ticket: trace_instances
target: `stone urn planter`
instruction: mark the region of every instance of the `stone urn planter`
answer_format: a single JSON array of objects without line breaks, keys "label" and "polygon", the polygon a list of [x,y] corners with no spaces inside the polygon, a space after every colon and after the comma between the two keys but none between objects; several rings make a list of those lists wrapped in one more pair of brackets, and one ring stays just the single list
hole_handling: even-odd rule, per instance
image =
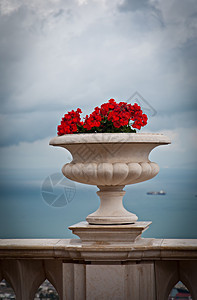
[{"label": "stone urn planter", "polygon": [[116,224],[124,224],[135,223],[138,219],[136,215],[126,210],[123,206],[122,200],[125,193],[123,189],[125,185],[139,183],[150,179],[157,175],[159,171],[159,167],[156,163],[149,160],[149,154],[157,146],[169,144],[170,142],[169,138],[161,134],[143,133],[88,133],[84,134],[69,134],[52,138],[49,145],[62,147],[66,149],[72,154],[73,160],[69,163],[65,164],[62,169],[63,175],[74,181],[86,184],[95,185],[100,189],[97,193],[100,198],[100,206],[97,211],[89,215],[86,219],[89,224],[107,224],[111,225]]}]

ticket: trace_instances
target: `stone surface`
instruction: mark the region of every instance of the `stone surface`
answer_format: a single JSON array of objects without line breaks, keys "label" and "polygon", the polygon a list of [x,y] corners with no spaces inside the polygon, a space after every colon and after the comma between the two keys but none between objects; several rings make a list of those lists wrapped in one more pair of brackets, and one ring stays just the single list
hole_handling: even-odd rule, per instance
[{"label": "stone surface", "polygon": [[159,167],[156,163],[149,161],[149,153],[157,146],[169,144],[170,140],[165,136],[161,134],[153,134],[149,133],[145,134],[137,133],[98,133],[94,134],[71,134],[55,137],[50,141],[50,145],[63,147],[72,153],[73,161],[64,165],[62,171],[65,176],[70,179],[84,184],[97,185],[100,190],[97,194],[100,198],[100,207],[96,212],[88,216],[86,219],[90,224],[123,224],[132,223],[137,221],[137,216],[126,211],[122,203],[122,199],[125,192],[122,190],[126,184],[132,184],[148,180],[157,175],[159,171]]},{"label": "stone surface", "polygon": [[193,300],[197,299],[197,287],[196,283],[197,275],[197,240],[183,240],[147,239],[139,238],[129,245],[124,243],[110,244],[102,243],[82,244],[79,239],[73,240],[55,239],[57,240],[0,240],[0,281],[4,278],[11,284],[16,294],[16,299],[25,300],[33,298],[39,286],[46,278],[53,284],[62,300],[92,300],[96,299],[123,300],[166,300],[173,286],[180,280],[184,283],[191,293]]},{"label": "stone surface", "polygon": [[81,222],[69,227],[69,228],[73,233],[80,237],[82,245],[100,244],[104,246],[110,245],[114,245],[116,247],[119,245],[133,245],[135,240],[140,238],[141,234],[147,229],[151,222],[136,222],[135,224],[113,225],[91,225],[86,222]]},{"label": "stone surface", "polygon": [[143,299],[146,300],[150,300],[155,299],[155,282],[154,263],[152,262],[145,262],[140,264],[132,263],[127,265],[127,297],[124,298],[126,299],[139,300]]},{"label": "stone surface", "polygon": [[109,144],[122,142],[120,143],[149,143],[168,144],[170,143],[170,139],[164,135],[159,133],[134,133],[136,134],[130,133],[99,133],[93,134],[95,133],[91,133],[87,134],[69,134],[55,137],[50,140],[50,145],[57,146],[62,146],[76,144],[82,144],[87,143],[87,142],[92,144],[105,143]]},{"label": "stone surface", "polygon": [[87,220],[89,224],[122,224],[135,223],[138,219],[138,218],[135,214],[131,213],[124,208],[123,206],[122,199],[125,193],[125,191],[123,191],[123,186],[116,186],[112,187],[106,186],[99,186],[100,190],[97,193],[100,198],[100,207],[93,213],[87,216],[86,219]]},{"label": "stone surface", "polygon": [[118,260],[126,259],[130,260],[141,259],[143,258],[147,260],[156,258],[157,259],[190,259],[192,258],[197,259],[197,239],[173,239],[169,240],[163,239],[140,238],[131,244],[119,244],[115,245],[100,243],[93,243],[90,245],[82,245],[80,239],[55,239],[52,247],[52,240],[42,239],[34,239],[30,240],[26,239],[16,239],[12,240],[8,239],[0,239],[0,258],[22,258],[26,257],[43,258],[61,258],[70,260],[75,259],[83,259],[87,252],[88,253],[94,255],[94,259],[105,257],[111,253]]},{"label": "stone surface", "polygon": [[95,300],[99,299],[106,300],[110,299],[117,300],[126,299],[125,294],[126,291],[125,286],[125,265],[87,265],[86,270],[86,277],[87,283],[86,287],[87,291],[87,300]]},{"label": "stone surface", "polygon": [[[97,162],[99,163],[92,162],[88,163],[86,162],[82,163],[74,162],[63,165],[62,171],[65,176],[71,180],[86,184],[101,186],[111,186],[132,184],[148,180],[154,177],[158,174],[159,170],[159,166],[154,162],[149,162],[147,157],[145,162],[142,157],[137,159],[133,154],[133,158],[131,155],[131,160],[134,160],[126,163],[119,162],[109,163],[108,161],[104,162]],[[143,148],[147,150],[144,144],[144,148],[142,145],[135,147],[137,152],[142,152],[142,149],[138,148]],[[121,151],[125,150],[125,145],[121,147]],[[147,156],[150,153],[146,153]]]}]

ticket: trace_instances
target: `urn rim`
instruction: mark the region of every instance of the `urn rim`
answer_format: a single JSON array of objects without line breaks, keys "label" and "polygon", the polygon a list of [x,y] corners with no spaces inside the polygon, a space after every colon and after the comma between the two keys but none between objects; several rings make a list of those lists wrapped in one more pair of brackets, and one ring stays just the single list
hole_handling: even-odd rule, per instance
[{"label": "urn rim", "polygon": [[68,134],[60,136],[55,137],[50,140],[49,144],[53,146],[69,145],[76,144],[82,144],[86,143],[95,144],[106,143],[104,144],[123,143],[128,143],[126,144],[135,143],[147,143],[163,145],[171,143],[170,139],[165,135],[160,133],[89,133],[81,134],[83,133],[79,133],[77,134]]}]

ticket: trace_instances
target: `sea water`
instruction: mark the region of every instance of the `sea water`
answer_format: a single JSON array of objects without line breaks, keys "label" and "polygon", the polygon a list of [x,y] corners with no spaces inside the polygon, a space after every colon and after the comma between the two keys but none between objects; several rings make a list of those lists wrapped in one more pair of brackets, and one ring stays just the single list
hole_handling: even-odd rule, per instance
[{"label": "sea water", "polygon": [[[43,188],[43,182],[49,177],[57,172],[53,170],[42,171],[34,170],[11,170],[1,173],[0,199],[0,238],[76,238],[67,227],[81,221],[85,220],[86,216],[96,210],[99,205],[99,199],[96,193],[97,187],[73,183],[67,185],[66,189],[62,190],[62,186],[52,186],[51,195],[57,193],[64,195],[64,201],[58,206],[56,201],[52,201],[48,198],[44,199]],[[197,238],[197,196],[196,170],[187,170],[161,169],[159,174],[156,177],[149,181],[125,187],[126,194],[123,201],[125,208],[137,215],[140,221],[153,221],[148,230],[144,232],[143,237],[160,238]],[[147,195],[147,191],[159,191],[164,190],[167,195]]]}]

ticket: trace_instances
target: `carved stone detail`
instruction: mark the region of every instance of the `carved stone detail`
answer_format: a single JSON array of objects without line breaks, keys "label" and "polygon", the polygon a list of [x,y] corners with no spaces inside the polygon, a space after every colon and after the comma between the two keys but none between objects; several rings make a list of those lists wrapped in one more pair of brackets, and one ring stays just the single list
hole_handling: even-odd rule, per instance
[{"label": "carved stone detail", "polygon": [[132,184],[150,179],[157,175],[159,171],[159,166],[154,162],[150,162],[134,163],[69,163],[64,165],[62,169],[63,174],[68,178],[74,181],[87,184],[94,185],[105,185],[109,186],[124,185]]}]

